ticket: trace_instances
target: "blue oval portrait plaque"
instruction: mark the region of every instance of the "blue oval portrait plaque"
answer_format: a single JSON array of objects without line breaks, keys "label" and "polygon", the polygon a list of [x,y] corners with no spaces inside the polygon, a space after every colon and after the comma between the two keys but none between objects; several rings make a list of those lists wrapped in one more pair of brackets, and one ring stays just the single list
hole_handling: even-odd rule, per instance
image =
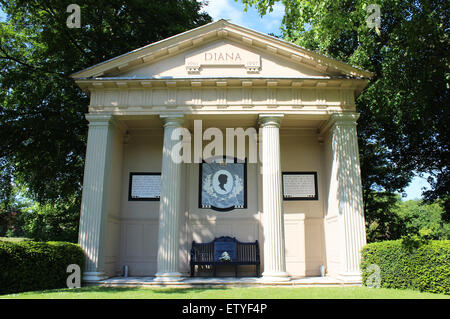
[{"label": "blue oval portrait plaque", "polygon": [[246,162],[238,162],[235,160],[231,164],[224,161],[220,163],[216,162],[206,162],[200,163],[199,176],[199,208],[213,209],[219,211],[229,211],[235,209],[240,209],[247,208],[246,189],[247,185],[246,178]]}]

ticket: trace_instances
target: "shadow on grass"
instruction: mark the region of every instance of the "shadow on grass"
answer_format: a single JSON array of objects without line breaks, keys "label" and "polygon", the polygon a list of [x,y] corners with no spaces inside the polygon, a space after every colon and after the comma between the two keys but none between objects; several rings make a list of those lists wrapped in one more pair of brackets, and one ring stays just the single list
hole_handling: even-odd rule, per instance
[{"label": "shadow on grass", "polygon": [[35,293],[44,294],[70,293],[74,294],[89,293],[114,293],[119,292],[134,291],[138,290],[138,287],[117,287],[85,286],[87,287],[75,288],[72,289],[64,288],[49,289],[41,290],[24,291],[18,292],[13,292],[2,294],[1,293],[0,297],[4,297],[8,295],[29,294],[37,294]]},{"label": "shadow on grass", "polygon": [[152,288],[152,291],[156,294],[178,294],[185,293],[183,294],[190,293],[199,293],[212,290],[217,291],[221,290],[224,291],[228,289],[229,288],[223,288],[220,287],[216,288]]},{"label": "shadow on grass", "polygon": [[213,291],[222,290],[224,291],[228,289],[219,287],[217,288],[184,288],[156,287],[146,286],[124,287],[98,286],[85,286],[85,287],[70,289],[65,288],[48,290],[32,291],[27,293],[70,293],[76,294],[95,293],[110,293],[112,294],[128,292],[136,292],[140,291],[147,290],[151,291],[156,294],[175,294],[198,293],[203,292],[206,290],[215,290]]},{"label": "shadow on grass", "polygon": [[[207,290],[212,290],[216,291],[220,290],[224,291],[228,289],[223,287],[205,288],[185,288],[163,287],[142,286],[130,287],[122,287],[100,286],[89,286],[77,289],[73,289],[69,291],[75,291],[82,293],[91,292],[96,293],[115,293],[119,292],[140,291],[147,290],[151,291],[156,294],[175,294],[198,293],[203,292]],[[68,290],[66,289],[61,291],[67,292]]]}]

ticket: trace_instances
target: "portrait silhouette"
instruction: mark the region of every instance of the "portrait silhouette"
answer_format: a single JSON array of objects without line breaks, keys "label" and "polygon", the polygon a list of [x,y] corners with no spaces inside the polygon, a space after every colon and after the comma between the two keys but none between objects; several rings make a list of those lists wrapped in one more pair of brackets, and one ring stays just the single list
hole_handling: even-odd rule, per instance
[{"label": "portrait silhouette", "polygon": [[218,176],[219,186],[223,191],[227,191],[224,186],[225,185],[226,185],[228,180],[228,176],[224,174],[221,174]]}]

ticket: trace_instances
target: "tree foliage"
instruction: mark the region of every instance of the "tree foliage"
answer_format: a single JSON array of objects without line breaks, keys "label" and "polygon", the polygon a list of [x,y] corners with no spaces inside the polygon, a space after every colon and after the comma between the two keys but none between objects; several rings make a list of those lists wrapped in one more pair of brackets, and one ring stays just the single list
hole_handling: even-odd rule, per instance
[{"label": "tree foliage", "polygon": [[374,242],[378,241],[399,239],[403,236],[407,235],[406,230],[405,218],[397,213],[397,209],[403,205],[400,199],[399,195],[386,192],[369,191],[366,194],[367,199],[364,203],[364,207],[366,226],[366,234],[368,242]]},{"label": "tree foliage", "polygon": [[26,186],[29,196],[45,205],[49,203],[64,216],[66,210],[73,212],[79,211],[82,178],[86,145],[87,125],[84,115],[88,110],[88,98],[69,77],[72,73],[145,45],[210,22],[211,18],[205,13],[200,12],[202,4],[194,0],[94,0],[76,1],[81,10],[81,28],[67,28],[66,21],[70,14],[65,11],[72,0],[0,0],[0,9],[6,13],[6,21],[0,22],[0,175],[2,187],[0,196],[7,198],[9,186],[12,182]]},{"label": "tree foliage", "polygon": [[443,220],[443,206],[440,200],[437,201],[431,204],[423,203],[419,201],[410,200],[405,202],[399,202],[395,210],[395,214],[404,221],[404,233],[402,237],[408,236],[413,238],[416,237],[423,238],[429,240],[450,240],[450,223]]},{"label": "tree foliage", "polygon": [[427,203],[420,200],[410,200],[405,202],[401,200],[399,194],[395,195],[385,192],[377,192],[373,191],[370,195],[371,197],[368,202],[370,206],[366,208],[366,225],[367,241],[372,242],[402,239],[413,242],[425,240],[446,240],[450,239],[450,223],[444,220],[444,211],[442,201],[438,200],[433,203]]},{"label": "tree foliage", "polygon": [[[284,39],[375,73],[368,87],[357,100],[357,110],[361,113],[358,130],[360,148],[362,177],[365,201],[371,201],[373,191],[389,192],[402,191],[416,172],[430,174],[431,190],[424,194],[428,200],[443,199],[447,218],[450,219],[450,178],[449,165],[450,161],[449,142],[450,131],[449,120],[449,40],[450,5],[448,1],[438,0],[281,0],[285,7],[282,30]],[[247,5],[255,5],[262,16],[271,10],[277,0],[241,0]],[[367,22],[373,12],[366,10],[372,2],[380,6],[381,22],[379,29],[371,28]],[[372,201],[369,206],[377,203]]]}]

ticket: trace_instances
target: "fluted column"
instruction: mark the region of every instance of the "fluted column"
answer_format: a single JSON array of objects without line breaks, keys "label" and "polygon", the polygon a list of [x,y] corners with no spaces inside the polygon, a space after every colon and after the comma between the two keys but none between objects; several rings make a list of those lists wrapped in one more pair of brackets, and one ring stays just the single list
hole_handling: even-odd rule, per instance
[{"label": "fluted column", "polygon": [[79,243],[86,254],[86,261],[83,276],[83,281],[97,281],[107,278],[104,272],[106,229],[106,225],[109,207],[111,164],[113,146],[113,128],[114,120],[111,114],[99,115],[87,114],[86,118],[89,122],[89,126],[85,164],[79,231]]},{"label": "fluted column", "polygon": [[171,154],[172,148],[180,141],[172,140],[172,134],[175,129],[182,127],[183,119],[183,115],[175,116],[160,116],[164,123],[164,140],[162,160],[161,187],[159,218],[158,241],[157,271],[155,281],[177,281],[182,280],[179,270],[179,222],[181,191],[181,164],[173,160]]},{"label": "fluted column", "polygon": [[263,222],[264,244],[264,271],[262,275],[264,280],[269,281],[286,281],[291,279],[286,271],[285,244],[282,193],[281,167],[280,154],[280,138],[279,129],[283,114],[268,114],[259,116],[259,122],[261,131],[262,145],[262,152],[261,156],[262,166],[262,178]]},{"label": "fluted column", "polygon": [[359,116],[358,114],[333,114],[330,119],[331,125],[331,131],[333,162],[332,164],[337,187],[336,194],[338,214],[338,240],[340,244],[340,267],[339,276],[346,281],[360,281],[360,253],[361,249],[366,243],[366,238],[362,195],[362,191],[356,123]]}]

